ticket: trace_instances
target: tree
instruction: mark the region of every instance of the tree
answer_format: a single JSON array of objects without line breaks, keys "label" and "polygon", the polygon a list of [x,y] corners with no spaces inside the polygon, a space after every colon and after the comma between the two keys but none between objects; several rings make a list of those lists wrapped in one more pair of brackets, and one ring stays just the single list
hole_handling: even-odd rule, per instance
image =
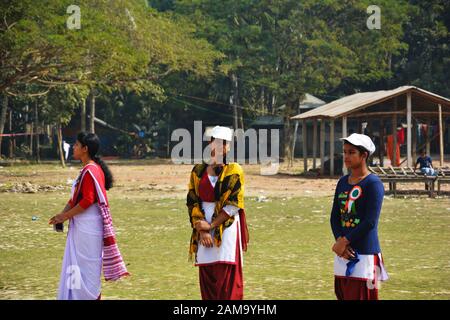
[{"label": "tree", "polygon": [[[81,16],[81,29],[70,30],[66,27],[67,9],[72,2],[63,0],[34,2],[26,0],[18,2],[14,1],[5,1],[0,4],[0,10],[4,15],[0,32],[0,96],[28,96],[45,95],[53,88],[69,84],[78,85],[88,89],[91,109],[91,131],[95,115],[95,97],[99,94],[124,89],[140,93],[145,92],[161,96],[164,90],[158,82],[169,74],[177,72],[192,72],[199,75],[204,75],[210,73],[216,60],[222,57],[204,40],[194,38],[192,29],[179,21],[173,21],[170,16],[159,15],[142,1],[128,0],[107,2],[99,0],[81,1],[79,5]],[[79,103],[85,105],[87,94],[82,94]],[[0,124],[4,122],[4,118],[0,117]],[[29,88],[37,89],[31,93]],[[6,109],[2,108],[2,115]]]},{"label": "tree", "polygon": [[230,79],[238,79],[245,84],[244,90],[237,90],[236,81],[231,81],[227,91],[233,96],[234,90],[239,92],[238,99],[254,106],[268,105],[268,109],[283,116],[285,125],[285,158],[292,159],[292,125],[290,118],[298,112],[298,104],[304,93],[323,94],[339,86],[342,82],[349,81],[365,82],[390,77],[390,56],[399,54],[404,45],[401,41],[402,31],[402,24],[405,20],[407,4],[403,1],[384,0],[380,5],[384,8],[390,7],[385,13],[386,18],[381,31],[368,30],[366,26],[368,1],[342,1],[332,0],[319,2],[310,0],[304,1],[289,0],[271,1],[236,1],[180,0],[175,2],[175,10],[180,14],[186,14],[197,23],[198,33],[213,43],[215,47],[226,55],[223,64],[223,69],[228,71]]},{"label": "tree", "polygon": [[450,2],[442,0],[424,1],[411,0],[409,13],[411,17],[405,24],[405,33],[403,41],[408,44],[408,50],[405,55],[397,56],[393,61],[393,67],[394,77],[391,81],[393,85],[401,85],[408,84],[415,85],[440,94],[447,97],[450,97],[450,78],[447,73],[450,67]]},{"label": "tree", "polygon": [[[210,98],[218,98],[222,101],[231,104],[233,117],[233,125],[234,129],[243,128],[243,109],[252,109],[253,105],[247,90],[251,92],[254,85],[242,82],[247,78],[251,78],[253,68],[258,68],[260,61],[255,61],[258,56],[258,52],[264,49],[261,45],[261,28],[258,12],[259,7],[258,2],[249,0],[241,1],[210,1],[206,0],[200,1],[181,0],[175,2],[175,10],[179,15],[186,16],[196,23],[197,34],[210,42],[225,56],[219,68],[221,72],[216,74],[217,83],[212,87],[218,91],[210,92]],[[249,104],[242,103],[248,100]]]}]

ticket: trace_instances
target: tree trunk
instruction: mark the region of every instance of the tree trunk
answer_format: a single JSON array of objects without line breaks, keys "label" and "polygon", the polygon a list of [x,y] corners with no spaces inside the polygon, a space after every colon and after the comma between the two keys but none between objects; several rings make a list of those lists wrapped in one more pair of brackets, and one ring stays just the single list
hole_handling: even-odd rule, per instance
[{"label": "tree trunk", "polygon": [[[25,128],[26,128],[25,132],[28,134],[29,134],[29,126],[28,122],[29,118],[29,107],[28,102],[25,106],[25,114],[24,118],[25,122]],[[29,141],[29,135],[27,135],[24,138],[24,144],[27,145],[28,145]]]},{"label": "tree trunk", "polygon": [[261,87],[260,96],[260,109],[262,114],[266,114],[267,112],[267,107],[265,103],[265,92],[264,87]]},{"label": "tree trunk", "polygon": [[285,114],[284,125],[284,142],[285,140],[284,148],[285,152],[284,153],[284,157],[287,162],[289,168],[292,166],[292,156],[291,152],[292,148],[291,149],[292,143],[291,126],[290,117],[286,115]]},{"label": "tree trunk", "polygon": [[272,93],[271,100],[271,108],[270,112],[273,116],[275,114],[276,98],[277,97],[273,94]]},{"label": "tree trunk", "polygon": [[[14,157],[14,151],[15,139],[12,135],[9,140],[9,156],[12,160]],[[12,120],[12,109],[10,109],[9,112],[9,132],[12,133],[13,133]]]},{"label": "tree trunk", "polygon": [[232,101],[231,102],[231,103],[233,107],[233,125],[235,131],[239,128],[239,124],[238,119],[239,118],[238,113],[238,81],[237,76],[233,73],[231,73],[232,89],[232,93],[230,97]]},{"label": "tree trunk", "polygon": [[36,142],[35,146],[36,158],[37,163],[40,163],[40,138],[39,140],[40,134],[39,126],[38,107],[38,99],[36,99],[34,106],[34,116],[35,130],[37,134],[35,138]]},{"label": "tree trunk", "polygon": [[30,127],[30,132],[29,149],[29,157],[32,158],[33,154],[33,146],[34,134],[35,130],[34,128],[34,124],[35,123],[31,122]]},{"label": "tree trunk", "polygon": [[91,133],[95,133],[95,95],[93,90],[91,90],[90,99],[90,111],[89,128],[89,132]]},{"label": "tree trunk", "polygon": [[53,147],[53,138],[51,133],[52,131],[50,125],[46,125],[46,136],[49,142],[49,145]]},{"label": "tree trunk", "polygon": [[86,112],[87,98],[84,98],[81,103],[81,131],[86,131]]},{"label": "tree trunk", "polygon": [[4,129],[6,121],[7,112],[8,108],[8,97],[5,93],[2,100],[2,104],[0,107],[1,108],[0,115],[0,158],[1,158],[2,151],[1,153],[2,140],[2,134],[4,133]]},{"label": "tree trunk", "polygon": [[65,167],[64,152],[63,153],[62,142],[62,128],[60,123],[58,123],[57,126],[57,132],[58,148],[60,159],[61,164],[63,168]]},{"label": "tree trunk", "polygon": [[[291,161],[292,163],[295,156],[295,148],[297,137],[299,122],[300,121],[295,121],[293,137],[292,141],[291,154]],[[303,135],[302,134],[302,139],[304,139]],[[305,125],[302,125],[302,129],[303,131],[303,126]]]},{"label": "tree trunk", "polygon": [[241,108],[239,111],[239,124],[241,129],[244,130],[243,112],[243,111]]},{"label": "tree trunk", "polygon": [[167,147],[166,154],[167,158],[170,158],[170,144],[171,140],[170,127],[171,117],[171,113],[168,113],[167,128]]},{"label": "tree trunk", "polygon": [[284,112],[284,148],[285,152],[284,157],[285,159],[288,163],[288,167],[291,167],[293,163],[292,155],[293,155],[292,151],[293,139],[293,134],[291,126],[291,121],[290,119],[292,115],[293,105],[291,102],[287,102],[286,105]]}]

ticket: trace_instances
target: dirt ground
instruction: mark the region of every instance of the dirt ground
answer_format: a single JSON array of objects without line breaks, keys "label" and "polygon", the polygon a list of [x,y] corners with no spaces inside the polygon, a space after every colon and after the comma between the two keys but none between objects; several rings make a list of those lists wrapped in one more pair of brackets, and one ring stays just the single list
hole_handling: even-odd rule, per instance
[{"label": "dirt ground", "polygon": [[[115,187],[111,191],[115,193],[125,193],[130,196],[144,192],[149,199],[160,198],[185,198],[187,185],[192,165],[175,165],[165,160],[111,160],[109,164],[115,178]],[[246,184],[246,197],[261,197],[262,201],[266,197],[278,197],[285,198],[311,196],[332,196],[338,177],[332,178],[306,177],[299,175],[303,165],[301,161],[296,161],[293,167],[288,168],[285,164],[281,164],[277,175],[261,175],[262,168],[258,165],[243,165]],[[67,188],[76,177],[80,168],[78,163],[69,163],[67,167],[63,169],[55,162],[38,165],[29,165],[15,164],[11,166],[0,166],[0,190],[18,192],[40,192],[60,190],[62,187]],[[413,189],[424,190],[424,184],[414,184],[402,185],[400,190]],[[448,191],[449,187],[445,185],[443,190]]]}]

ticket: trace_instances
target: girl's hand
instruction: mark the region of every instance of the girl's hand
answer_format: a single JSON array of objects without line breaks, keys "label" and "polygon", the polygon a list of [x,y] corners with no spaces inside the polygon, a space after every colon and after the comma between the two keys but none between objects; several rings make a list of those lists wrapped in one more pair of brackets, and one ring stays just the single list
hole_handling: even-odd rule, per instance
[{"label": "girl's hand", "polygon": [[195,228],[197,231],[198,232],[205,231],[209,231],[211,228],[210,224],[206,221],[204,220],[203,220],[196,222],[195,227]]},{"label": "girl's hand", "polygon": [[213,247],[213,241],[210,233],[208,232],[203,231],[199,233],[199,242],[204,246],[210,248],[208,247]]},{"label": "girl's hand", "polygon": [[350,247],[348,245],[343,255],[341,256],[344,258],[348,260],[355,258],[354,250]]},{"label": "girl's hand", "polygon": [[344,254],[346,250],[348,245],[349,245],[349,241],[344,237],[339,237],[334,245],[333,244],[332,250],[340,257],[342,257]]},{"label": "girl's hand", "polygon": [[67,218],[65,214],[66,213],[61,213],[57,215],[56,215],[49,220],[49,224],[53,225],[54,224],[63,223]]}]

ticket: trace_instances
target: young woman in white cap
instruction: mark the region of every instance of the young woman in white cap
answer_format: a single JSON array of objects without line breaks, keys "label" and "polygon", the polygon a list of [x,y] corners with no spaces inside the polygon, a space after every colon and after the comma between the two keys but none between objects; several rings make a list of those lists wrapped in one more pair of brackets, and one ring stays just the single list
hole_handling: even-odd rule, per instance
[{"label": "young woman in white cap", "polygon": [[330,221],[333,234],[336,240],[332,248],[335,253],[334,269],[335,277],[335,292],[338,300],[378,300],[378,287],[379,281],[385,281],[388,277],[384,267],[378,237],[378,223],[384,195],[384,186],[377,176],[370,173],[367,167],[367,159],[375,152],[375,146],[368,136],[356,133],[342,139],[344,143],[344,161],[347,168],[351,169],[351,174],[343,176],[339,181],[336,188]]},{"label": "young woman in white cap", "polygon": [[191,173],[187,198],[187,203],[192,231],[189,253],[191,258],[195,258],[195,265],[199,267],[199,277],[202,300],[238,300],[243,299],[243,273],[242,268],[243,262],[242,251],[246,251],[248,240],[248,232],[245,218],[244,205],[244,174],[240,165],[236,163],[227,163],[226,155],[229,150],[232,139],[232,130],[226,127],[216,126],[211,130],[211,163],[204,163],[195,165]]}]

